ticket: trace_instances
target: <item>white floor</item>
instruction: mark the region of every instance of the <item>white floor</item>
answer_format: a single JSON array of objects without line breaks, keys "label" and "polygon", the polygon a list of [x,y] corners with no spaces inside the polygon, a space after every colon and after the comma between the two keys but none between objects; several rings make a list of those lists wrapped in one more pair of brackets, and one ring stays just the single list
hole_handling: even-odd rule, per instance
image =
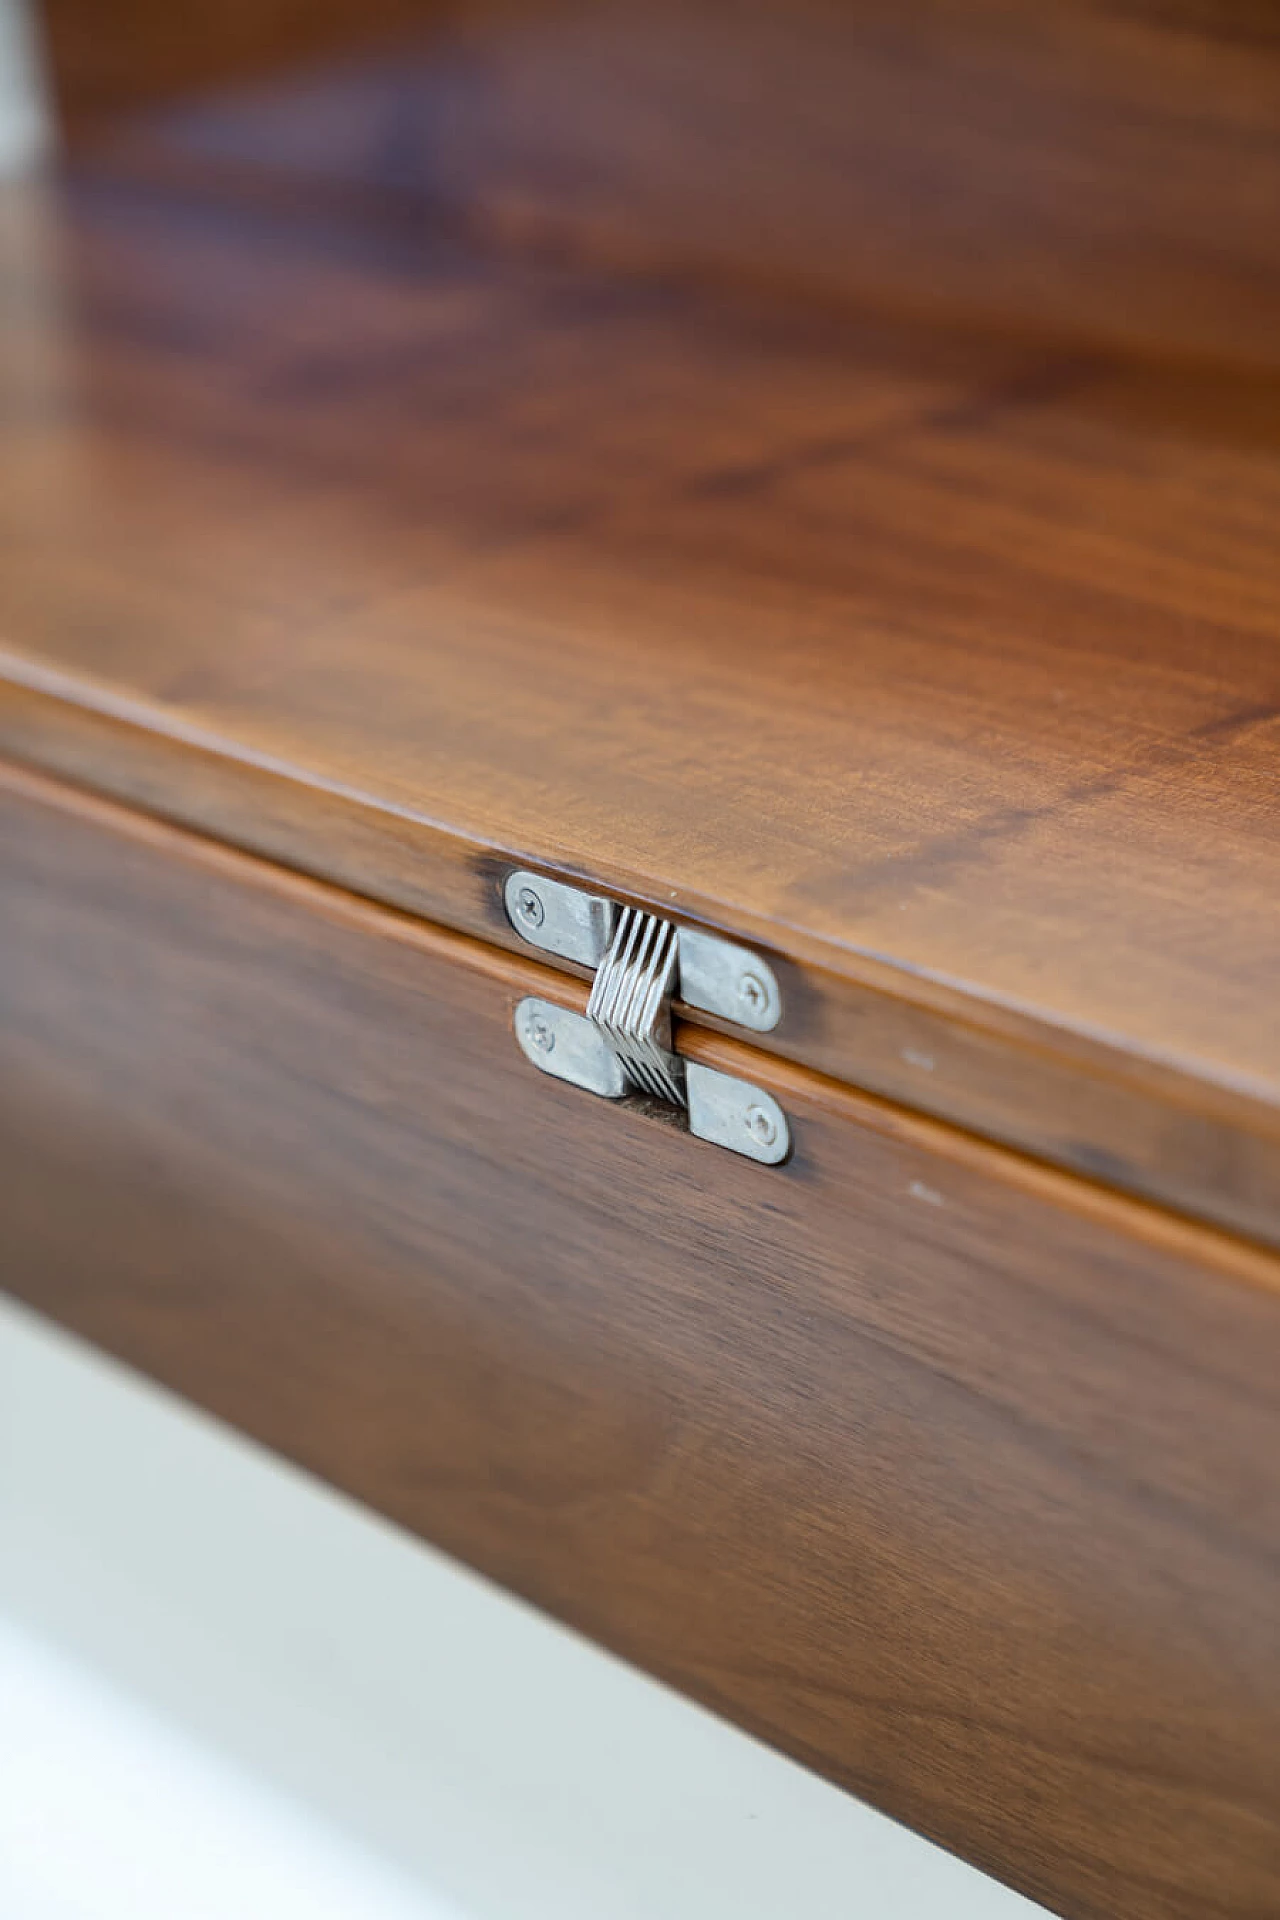
[{"label": "white floor", "polygon": [[29,1315],[0,1301],[0,1916],[13,1920],[517,1920],[847,1920],[1031,1920],[1037,1909]]},{"label": "white floor", "polygon": [[279,1920],[435,1920],[449,1920],[461,1910],[432,1896],[279,1792],[221,1757],[80,1662],[10,1620],[0,1619],[0,1911],[10,1920],[173,1920],[222,1920],[255,1912]]}]

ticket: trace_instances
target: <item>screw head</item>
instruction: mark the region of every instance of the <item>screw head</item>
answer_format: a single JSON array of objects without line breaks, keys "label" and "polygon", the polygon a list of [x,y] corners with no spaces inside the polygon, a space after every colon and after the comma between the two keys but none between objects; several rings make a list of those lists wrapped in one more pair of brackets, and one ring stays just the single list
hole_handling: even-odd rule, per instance
[{"label": "screw head", "polygon": [[542,899],[533,888],[526,886],[519,891],[516,904],[519,916],[526,925],[536,928],[542,924],[545,916],[545,909]]},{"label": "screw head", "polygon": [[555,1048],[555,1034],[545,1019],[537,1015],[533,1015],[528,1020],[526,1030],[530,1042],[538,1051],[549,1054]]},{"label": "screw head", "polygon": [[738,985],[738,996],[741,1003],[753,1013],[760,1013],[766,1006],[769,998],[767,989],[763,981],[756,975],[748,972],[741,976]]},{"label": "screw head", "polygon": [[745,1122],[748,1130],[762,1146],[771,1147],[777,1139],[777,1127],[771,1116],[760,1105],[753,1105],[746,1111]]}]

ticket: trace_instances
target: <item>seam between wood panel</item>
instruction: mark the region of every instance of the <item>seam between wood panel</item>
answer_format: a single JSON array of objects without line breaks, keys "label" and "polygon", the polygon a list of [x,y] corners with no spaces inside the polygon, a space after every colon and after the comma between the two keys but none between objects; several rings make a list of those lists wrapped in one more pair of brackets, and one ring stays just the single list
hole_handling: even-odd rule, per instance
[{"label": "seam between wood panel", "polygon": [[0,792],[50,807],[98,827],[298,905],[341,925],[381,936],[485,975],[518,993],[563,984],[565,1003],[585,1009],[589,989],[580,981],[481,940],[385,905],[197,830],[0,757]]},{"label": "seam between wood panel", "polygon": [[[135,702],[31,661],[28,674],[6,680],[0,651],[0,749],[25,767],[184,827],[188,831],[417,923],[456,930],[488,950],[527,954],[500,907],[500,882],[511,866],[535,865],[573,883],[651,908],[654,890],[631,890],[542,846],[536,857],[432,824],[425,815],[372,803],[370,798],[236,749],[229,742],[206,746],[143,702],[155,725],[141,724]],[[1012,1085],[984,1099],[981,1059],[975,1086],[962,1056],[936,1084],[913,1072],[909,1086],[894,1059],[913,1060],[901,1032],[876,1066],[842,1044],[757,1041],[760,1053],[935,1122],[1021,1157],[1256,1246],[1274,1250],[1278,1233],[1267,1186],[1261,1200],[1162,1164],[1162,1151],[1133,1153],[1128,1142],[1167,1117],[1187,1130],[1181,1149],[1202,1164],[1199,1127],[1208,1124],[1211,1175],[1219,1152],[1275,1153],[1277,1114],[1213,1083],[1166,1086],[1171,1074],[1137,1058],[1074,1045],[1071,1032],[1026,1033],[1017,1018],[982,1020],[970,1000],[928,992],[928,982],[873,966],[840,970],[776,948],[777,927],[754,928],[748,918],[733,921],[730,934],[797,968],[802,1002],[861,1018],[883,1048],[886,1021],[924,1022],[923,1050],[987,1048],[998,1077],[1012,1071]],[[728,932],[724,913],[686,897],[666,912]],[[1126,1103],[1112,1121],[1105,1117],[1116,1093]],[[710,1016],[694,1015],[693,1024],[716,1028]]]},{"label": "seam between wood panel", "polygon": [[[938,1018],[957,1030],[1059,1063],[1074,1074],[1125,1087],[1165,1105],[1199,1113],[1211,1106],[1230,1120],[1244,1117],[1231,1109],[1247,1108],[1250,1120],[1270,1121],[1280,1148],[1280,1116],[1270,1084],[1195,1061],[1158,1057],[1109,1030],[1056,1021],[1039,1009],[985,992],[980,984],[954,980],[868,949],[835,944],[790,921],[775,921],[700,895],[681,894],[677,915],[781,954],[784,958],[833,982]],[[662,912],[667,900],[642,873],[589,874],[569,849],[548,843],[538,848],[502,844],[483,832],[436,819],[431,814],[230,739],[144,697],[131,695],[0,646],[0,705],[6,693],[106,730],[127,729],[148,744],[203,754],[223,773],[280,782],[283,789],[359,810],[376,823],[394,823],[417,834],[450,842],[473,856],[538,867],[563,879],[605,890],[627,903]],[[124,805],[146,809],[149,804],[54,762],[19,755],[20,762]],[[287,855],[225,839],[266,860],[289,864]],[[188,819],[189,831],[221,839],[219,826]],[[325,875],[322,883],[357,892],[345,880]],[[392,910],[414,914],[415,907],[391,902]],[[778,948],[779,931],[788,935],[788,947]],[[18,753],[11,740],[0,752]]]},{"label": "seam between wood panel", "polygon": [[[677,1019],[676,1048],[684,1058],[757,1080],[785,1101],[789,1098],[1018,1188],[1045,1203],[1088,1217],[1110,1230],[1139,1239],[1232,1280],[1280,1293],[1280,1259],[1238,1236],[1134,1198],[886,1098],[848,1085],[742,1041]],[[0,792],[18,801],[53,809],[91,828],[107,832],[304,910],[347,930],[394,943],[485,977],[514,998],[534,992],[583,1012],[589,993],[584,981],[473,937],[391,908],[186,827],[0,758]]]}]

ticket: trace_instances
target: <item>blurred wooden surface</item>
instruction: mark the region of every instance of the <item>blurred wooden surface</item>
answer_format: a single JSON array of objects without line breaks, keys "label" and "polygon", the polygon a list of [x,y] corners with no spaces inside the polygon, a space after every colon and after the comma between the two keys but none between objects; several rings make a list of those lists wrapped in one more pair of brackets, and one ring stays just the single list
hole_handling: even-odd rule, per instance
[{"label": "blurred wooden surface", "polygon": [[419,41],[302,69],[291,82],[182,107],[158,129],[171,148],[234,167],[284,168],[431,204],[509,239],[581,253],[623,269],[786,288],[795,295],[1069,341],[1084,337],[1141,351],[1280,367],[1280,9],[1275,0],[694,0],[461,0]]},{"label": "blurred wooden surface", "polygon": [[36,0],[52,87],[64,127],[74,135],[120,113],[209,87],[278,72],[294,65],[383,43],[387,36],[447,18],[451,0],[192,0],[176,5],[169,0]]},{"label": "blurred wooden surface", "polygon": [[154,156],[87,163],[61,189],[8,191],[0,353],[0,744],[10,753],[473,934],[510,942],[493,879],[504,862],[546,864],[769,946],[787,974],[786,1016],[771,1044],[790,1057],[1257,1237],[1280,1242],[1280,836],[1276,832],[1280,697],[1280,389],[1261,373],[1130,361],[1093,345],[1062,348],[551,262],[494,246],[395,200],[278,176],[232,187],[214,171],[174,182]]},{"label": "blurred wooden surface", "polygon": [[699,1143],[647,1111],[610,1107],[529,1069],[511,1035],[512,1006],[530,987],[579,1003],[583,989],[532,964],[14,772],[0,811],[6,961],[0,972],[0,1263],[8,1286],[31,1303],[983,1866],[1079,1920],[1258,1920],[1280,1906],[1280,1863],[1276,1389],[1277,1262],[685,1026],[682,1050],[764,1078],[792,1115],[795,1160],[769,1171]]}]

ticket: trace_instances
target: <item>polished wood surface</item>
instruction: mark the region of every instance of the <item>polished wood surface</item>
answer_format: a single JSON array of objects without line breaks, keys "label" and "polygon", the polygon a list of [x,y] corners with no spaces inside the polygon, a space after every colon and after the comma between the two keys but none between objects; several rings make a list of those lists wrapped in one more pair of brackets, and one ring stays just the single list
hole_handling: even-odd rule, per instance
[{"label": "polished wood surface", "polygon": [[583,989],[533,964],[24,773],[6,772],[0,816],[0,894],[7,915],[0,983],[0,1262],[6,1285],[38,1307],[1067,1915],[1130,1920],[1260,1920],[1280,1907],[1277,1374],[1280,1262],[684,1025],[682,1050],[765,1078],[792,1115],[797,1153],[787,1168],[767,1171],[695,1141],[650,1110],[608,1106],[532,1071],[510,1034],[513,1002],[533,985],[578,1005]]},{"label": "polished wood surface", "polygon": [[521,242],[586,252],[619,268],[786,287],[801,298],[872,304],[1048,337],[1114,340],[1136,349],[1278,368],[1280,348],[1280,10],[1273,0],[652,0],[463,0],[422,42],[297,73],[287,84],[208,101],[154,126],[174,149],[235,167],[260,166],[371,186]]},{"label": "polished wood surface", "polygon": [[1091,342],[1065,346],[580,265],[498,245],[400,198],[263,173],[235,181],[152,154],[84,162],[60,188],[9,188],[0,213],[0,395],[7,449],[0,489],[0,743],[6,752],[458,929],[509,944],[496,884],[505,863],[540,864],[762,944],[784,972],[787,1013],[769,1044],[790,1058],[1249,1235],[1280,1244],[1280,837],[1276,832],[1280,701],[1280,402],[1273,379],[1239,368],[1133,361]]}]

